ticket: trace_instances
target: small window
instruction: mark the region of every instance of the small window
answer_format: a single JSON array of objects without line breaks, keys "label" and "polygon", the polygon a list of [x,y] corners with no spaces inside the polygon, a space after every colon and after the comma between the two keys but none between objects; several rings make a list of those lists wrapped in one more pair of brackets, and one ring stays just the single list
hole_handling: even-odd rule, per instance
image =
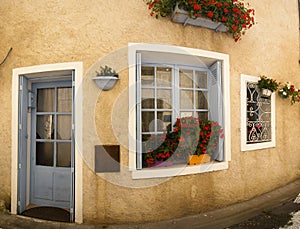
[{"label": "small window", "polygon": [[275,99],[274,94],[269,98],[264,98],[261,94],[257,84],[260,77],[254,77],[250,76],[242,75],[241,84],[241,138],[242,142],[241,143],[242,151],[252,150],[266,148],[275,146],[275,115],[274,108]]}]

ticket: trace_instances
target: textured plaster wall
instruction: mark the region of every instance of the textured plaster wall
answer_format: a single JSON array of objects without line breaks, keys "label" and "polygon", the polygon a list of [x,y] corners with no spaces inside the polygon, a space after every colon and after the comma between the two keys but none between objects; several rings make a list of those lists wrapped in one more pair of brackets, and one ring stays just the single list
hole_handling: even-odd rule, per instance
[{"label": "textured plaster wall", "polygon": [[[121,1],[117,0],[105,1],[91,0],[87,1],[71,0],[60,1],[56,0],[33,1],[13,0],[2,0],[0,6],[0,58],[4,57],[9,48],[13,46],[13,51],[5,63],[0,68],[0,123],[1,127],[0,138],[0,198],[10,193],[11,127],[11,83],[12,69],[20,67],[43,64],[77,61],[83,61],[85,78],[83,84],[84,91],[83,152],[85,161],[83,169],[83,212],[84,222],[100,222],[111,223],[116,222],[161,220],[193,214],[251,198],[292,181],[300,177],[299,137],[300,133],[300,104],[290,106],[288,101],[283,101],[276,95],[276,148],[245,152],[240,152],[240,74],[257,75],[264,74],[283,82],[289,80],[300,87],[299,68],[299,33],[297,1],[274,0],[271,5],[268,1],[253,0],[249,1],[256,10],[257,25],[247,32],[242,41],[235,43],[229,35],[214,32],[210,30],[175,24],[165,18],[157,20],[150,17],[145,2],[140,0]],[[195,175],[175,177],[171,179],[153,179],[133,181],[126,167],[128,163],[127,137],[128,105],[128,76],[126,48],[129,42],[152,42],[196,48],[230,54],[231,118],[232,159],[227,170]],[[97,174],[93,173],[94,144],[119,144],[121,141],[121,174]],[[91,79],[99,63],[111,63],[120,73],[120,80],[112,91],[100,93]],[[114,52],[121,53],[109,59],[103,58]]]}]

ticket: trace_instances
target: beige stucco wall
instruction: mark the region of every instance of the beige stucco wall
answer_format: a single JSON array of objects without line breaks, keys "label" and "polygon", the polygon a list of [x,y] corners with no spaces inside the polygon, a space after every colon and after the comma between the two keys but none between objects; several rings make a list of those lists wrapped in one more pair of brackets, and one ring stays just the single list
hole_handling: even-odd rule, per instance
[{"label": "beige stucco wall", "polygon": [[[0,8],[0,60],[12,46],[13,51],[5,63],[0,68],[0,124],[2,128],[0,135],[0,198],[10,193],[11,127],[11,83],[12,69],[20,67],[43,64],[78,61],[83,61],[85,78],[83,82],[84,96],[83,147],[82,152],[86,161],[83,168],[83,222],[100,222],[111,223],[115,222],[160,220],[192,214],[220,207],[251,198],[288,183],[300,177],[299,137],[300,133],[300,103],[293,106],[276,96],[276,148],[254,151],[240,152],[240,74],[257,75],[264,74],[283,82],[290,80],[300,87],[298,9],[296,0],[291,0],[287,5],[285,0],[265,1],[255,0],[249,1],[256,10],[257,25],[247,32],[241,41],[236,44],[229,35],[214,32],[210,30],[175,24],[164,18],[157,20],[150,17],[145,2],[137,0],[122,1],[118,0],[104,1],[93,0],[87,1],[68,0],[64,1],[49,0],[45,1],[2,0]],[[99,142],[106,144],[116,144],[121,140],[121,164],[128,165],[128,151],[126,147],[128,111],[128,69],[122,66],[128,61],[125,50],[129,42],[152,42],[196,48],[229,54],[230,60],[231,112],[231,127],[232,159],[227,170],[209,173],[176,177],[169,179],[131,180],[129,172],[123,166],[121,175],[95,174],[93,170],[93,146]],[[91,78],[97,64],[107,55],[117,51],[121,53],[113,64],[120,72],[120,80],[112,91],[99,93]]]}]

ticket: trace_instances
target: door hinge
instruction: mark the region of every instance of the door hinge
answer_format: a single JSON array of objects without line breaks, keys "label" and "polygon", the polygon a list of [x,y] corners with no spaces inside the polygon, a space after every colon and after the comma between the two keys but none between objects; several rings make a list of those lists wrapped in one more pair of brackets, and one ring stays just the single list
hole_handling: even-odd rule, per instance
[{"label": "door hinge", "polygon": [[72,86],[75,87],[75,81],[72,81]]},{"label": "door hinge", "polygon": [[22,124],[19,124],[19,130],[22,130]]},{"label": "door hinge", "polygon": [[22,168],[21,163],[19,163],[18,168],[21,169]]},{"label": "door hinge", "polygon": [[22,91],[23,89],[23,87],[20,83],[19,88],[19,90]]},{"label": "door hinge", "polygon": [[20,200],[18,200],[17,204],[20,208],[21,204]]},{"label": "door hinge", "polygon": [[70,213],[73,214],[74,213],[74,209],[72,208],[70,208]]}]

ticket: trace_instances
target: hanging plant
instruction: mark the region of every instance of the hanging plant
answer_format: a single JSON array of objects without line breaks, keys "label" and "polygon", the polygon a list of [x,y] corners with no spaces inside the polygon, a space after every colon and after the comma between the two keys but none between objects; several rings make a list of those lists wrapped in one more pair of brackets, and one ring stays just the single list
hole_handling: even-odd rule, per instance
[{"label": "hanging plant", "polygon": [[291,97],[291,103],[292,105],[296,103],[296,102],[300,102],[300,89],[295,88],[295,86],[288,82],[280,89],[279,89],[278,93],[281,98],[286,99],[290,97]]},{"label": "hanging plant", "polygon": [[248,3],[246,8],[244,1],[243,3],[241,0],[148,0],[147,2],[149,10],[151,10],[150,15],[158,18],[159,16],[164,17],[171,17],[174,9],[178,7],[188,12],[190,18],[196,19],[203,17],[208,18],[215,22],[219,22],[224,24],[227,28],[227,32],[231,34],[235,41],[239,41],[242,35],[244,35],[246,30],[251,28],[255,23],[254,16],[255,12],[254,9],[248,8],[249,4]]}]

